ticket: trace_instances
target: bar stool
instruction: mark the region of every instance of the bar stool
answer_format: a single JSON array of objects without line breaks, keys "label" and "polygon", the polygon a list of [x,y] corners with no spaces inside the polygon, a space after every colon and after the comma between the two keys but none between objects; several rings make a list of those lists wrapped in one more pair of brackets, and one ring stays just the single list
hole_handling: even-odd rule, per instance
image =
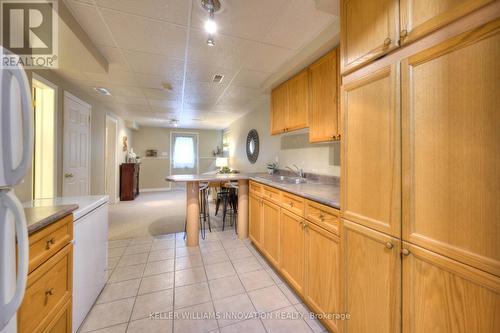
[{"label": "bar stool", "polygon": [[[200,183],[199,188],[199,203],[200,211],[199,215],[200,227],[201,235],[202,239],[205,239],[206,233],[206,229],[205,225],[207,221],[210,233],[211,231],[210,213],[209,204],[209,183]],[[187,229],[187,218],[185,221],[184,235],[184,239],[186,239]]]},{"label": "bar stool", "polygon": [[225,185],[228,190],[228,194],[224,197],[223,206],[223,223],[222,230],[224,231],[225,227],[226,215],[227,213],[230,217],[230,224],[235,226],[235,231],[237,234],[237,222],[238,200],[238,184],[235,182],[230,182]]}]

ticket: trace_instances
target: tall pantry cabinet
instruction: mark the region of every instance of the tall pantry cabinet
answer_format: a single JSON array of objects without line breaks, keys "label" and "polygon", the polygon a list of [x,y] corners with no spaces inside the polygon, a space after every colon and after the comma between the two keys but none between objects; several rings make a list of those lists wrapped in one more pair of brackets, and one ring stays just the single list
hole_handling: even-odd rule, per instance
[{"label": "tall pantry cabinet", "polygon": [[[398,46],[376,61],[370,60],[351,46],[364,45],[356,36],[364,36],[360,30],[350,35],[350,29],[356,29],[343,22],[342,62],[344,73],[341,91],[341,109],[343,121],[341,204],[343,227],[342,250],[345,286],[344,309],[351,316],[344,326],[346,332],[500,332],[500,322],[500,135],[500,1],[420,1],[400,0],[400,36]],[[357,1],[342,1],[344,18],[357,17]]]}]

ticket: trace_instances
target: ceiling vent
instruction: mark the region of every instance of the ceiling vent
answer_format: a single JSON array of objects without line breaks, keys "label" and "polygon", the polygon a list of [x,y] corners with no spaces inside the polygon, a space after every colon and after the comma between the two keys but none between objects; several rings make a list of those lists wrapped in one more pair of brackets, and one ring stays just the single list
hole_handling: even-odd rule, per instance
[{"label": "ceiling vent", "polygon": [[110,96],[111,94],[106,88],[100,87],[95,87],[94,89],[97,93],[101,95]]},{"label": "ceiling vent", "polygon": [[214,74],[213,81],[215,83],[221,83],[224,77],[224,76],[220,74],[216,74],[215,76]]}]

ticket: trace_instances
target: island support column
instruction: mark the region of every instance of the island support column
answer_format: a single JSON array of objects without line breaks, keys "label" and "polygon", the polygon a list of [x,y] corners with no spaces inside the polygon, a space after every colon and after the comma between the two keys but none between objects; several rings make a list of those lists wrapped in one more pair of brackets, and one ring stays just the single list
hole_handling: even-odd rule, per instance
[{"label": "island support column", "polygon": [[187,182],[187,195],[186,216],[187,224],[186,229],[187,237],[187,246],[190,247],[198,246],[199,244],[199,186],[199,182]]},{"label": "island support column", "polygon": [[249,180],[238,180],[238,220],[237,225],[238,237],[242,240],[248,238],[248,213],[249,191]]}]

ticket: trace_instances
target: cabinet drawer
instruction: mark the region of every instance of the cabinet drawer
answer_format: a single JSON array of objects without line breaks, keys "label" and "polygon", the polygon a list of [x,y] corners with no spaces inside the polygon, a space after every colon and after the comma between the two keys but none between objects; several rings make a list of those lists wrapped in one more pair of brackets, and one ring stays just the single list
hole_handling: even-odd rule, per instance
[{"label": "cabinet drawer", "polygon": [[280,190],[271,187],[265,186],[263,186],[263,197],[274,203],[279,205],[280,203],[281,197]]},{"label": "cabinet drawer", "polygon": [[281,192],[281,206],[286,209],[292,212],[301,217],[304,217],[305,203],[305,199],[301,197],[285,192]]},{"label": "cabinet drawer", "polygon": [[252,193],[260,197],[261,196],[262,196],[263,189],[263,185],[259,183],[252,181],[250,181],[249,185],[250,193]]},{"label": "cabinet drawer", "polygon": [[29,237],[29,273],[33,272],[38,267],[70,242],[73,237],[73,215],[70,214],[57,222],[37,232]]},{"label": "cabinet drawer", "polygon": [[27,287],[24,300],[18,313],[18,332],[23,333],[28,333],[42,332],[54,320],[65,305],[71,299],[72,291],[72,263],[73,259],[72,244],[69,244],[28,276]]},{"label": "cabinet drawer", "polygon": [[333,208],[308,200],[306,204],[306,219],[326,229],[327,230],[339,235],[339,211]]},{"label": "cabinet drawer", "polygon": [[45,329],[43,333],[72,333],[72,302],[70,299],[66,304],[57,314],[46,329]]}]

